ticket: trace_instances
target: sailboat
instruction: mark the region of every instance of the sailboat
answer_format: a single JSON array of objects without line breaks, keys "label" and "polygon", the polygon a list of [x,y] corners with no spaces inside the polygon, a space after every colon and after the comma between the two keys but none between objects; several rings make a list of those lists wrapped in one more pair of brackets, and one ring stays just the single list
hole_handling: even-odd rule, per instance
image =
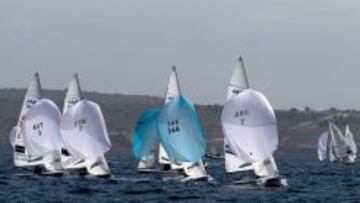
[{"label": "sailboat", "polygon": [[241,56],[238,61],[240,65],[235,69],[231,78],[226,102],[221,117],[224,136],[225,168],[227,173],[232,173],[244,171],[254,171],[258,183],[267,186],[279,186],[282,182],[274,159],[273,154],[277,148],[278,142],[278,136],[277,123],[274,111],[269,102],[263,94],[250,88],[246,73],[245,67]]},{"label": "sailboat", "polygon": [[[169,79],[164,108],[160,109],[151,108],[142,115],[138,121],[134,131],[133,148],[133,152],[136,158],[139,159],[138,171],[145,172],[154,172],[159,165],[162,171],[175,172],[181,172],[187,176],[182,180],[185,181],[207,179],[208,177],[202,158],[205,156],[205,143],[196,113],[195,108],[191,102],[181,95],[179,84],[175,66],[172,70]],[[158,145],[158,166],[155,160],[157,147]]]},{"label": "sailboat", "polygon": [[165,102],[165,106],[159,115],[158,122],[158,129],[162,146],[164,149],[165,155],[171,163],[171,170],[182,170],[187,177],[183,180],[185,181],[192,180],[207,179],[208,177],[202,158],[204,157],[206,147],[202,132],[196,113],[195,108],[192,103],[185,98],[181,93],[178,79],[176,69],[174,66],[170,75],[169,80]]},{"label": "sailboat", "polygon": [[87,173],[93,176],[108,176],[110,172],[108,165],[104,156],[105,153],[111,149],[111,143],[108,134],[105,122],[100,106],[96,103],[82,98],[80,85],[78,75],[75,73],[73,78],[69,85],[67,93],[65,98],[62,118],[60,128],[63,141],[62,155],[64,160],[63,164],[65,169],[70,170],[86,169]]},{"label": "sailboat", "polygon": [[334,162],[341,162],[349,164],[351,163],[355,163],[356,158],[357,154],[357,147],[354,141],[352,133],[348,124],[345,129],[345,136],[342,132],[338,126],[331,122],[329,122],[328,130],[322,133],[319,138],[317,151],[318,153],[318,157],[320,161],[325,161],[328,156],[329,161]]},{"label": "sailboat", "polygon": [[346,125],[345,132],[345,137],[346,139],[350,150],[349,151],[348,150],[349,154],[348,158],[350,163],[354,163],[356,161],[357,155],[357,150],[358,152],[357,146],[355,142],[353,133],[352,133],[349,125]]},{"label": "sailboat", "polygon": [[[159,159],[159,163],[163,170],[166,171],[183,171],[184,167],[182,164],[172,159],[170,159],[166,151],[161,143],[160,142],[159,149],[159,155],[158,153]],[[180,97],[181,93],[176,71],[176,67],[173,67],[171,74],[170,74],[166,93],[165,98],[165,105],[167,104],[176,98]]]},{"label": "sailboat", "polygon": [[14,150],[14,166],[27,168],[43,174],[60,174],[62,169],[61,163],[60,148],[59,142],[61,141],[59,128],[60,118],[60,113],[55,103],[47,99],[42,99],[40,81],[38,73],[35,74],[27,90],[18,122],[17,126],[14,127],[10,134],[10,141]]}]

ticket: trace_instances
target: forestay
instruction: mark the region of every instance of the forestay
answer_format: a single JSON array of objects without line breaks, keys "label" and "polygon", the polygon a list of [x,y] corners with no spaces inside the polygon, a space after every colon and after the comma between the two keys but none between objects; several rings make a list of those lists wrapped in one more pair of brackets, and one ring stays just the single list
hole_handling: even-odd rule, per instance
[{"label": "forestay", "polygon": [[24,123],[22,130],[22,134],[24,135],[24,139],[25,145],[29,151],[32,156],[41,156],[54,151],[60,151],[60,147],[61,140],[59,128],[61,114],[57,106],[51,101],[47,99],[41,99],[29,110],[25,116]]},{"label": "forestay", "polygon": [[100,156],[109,151],[111,147],[111,143],[108,134],[103,116],[99,105],[91,101],[83,100],[78,102],[71,108],[65,113],[61,121],[61,125],[60,127],[63,140],[66,147],[71,153],[76,155],[84,159],[89,158],[96,158]]},{"label": "forestay", "polygon": [[250,162],[261,161],[273,156],[272,155],[277,148],[278,142],[278,134],[276,118],[273,109],[265,96],[260,93],[252,89],[248,89],[226,101],[222,115],[222,122],[225,138],[230,146],[234,151],[234,153],[245,161]]},{"label": "forestay", "polygon": [[152,108],[148,110],[140,117],[138,121],[134,130],[133,143],[133,150],[134,156],[138,159],[140,159],[148,156],[155,151],[156,148],[159,143],[159,138],[157,128],[157,119],[161,109]]},{"label": "forestay", "polygon": [[193,104],[186,100],[184,97],[181,96],[172,100],[168,103],[166,105],[162,111],[159,116],[159,133],[162,144],[170,158],[174,159],[175,161],[182,162],[192,162],[200,160],[205,155],[205,151],[206,147],[202,132],[195,110]]}]

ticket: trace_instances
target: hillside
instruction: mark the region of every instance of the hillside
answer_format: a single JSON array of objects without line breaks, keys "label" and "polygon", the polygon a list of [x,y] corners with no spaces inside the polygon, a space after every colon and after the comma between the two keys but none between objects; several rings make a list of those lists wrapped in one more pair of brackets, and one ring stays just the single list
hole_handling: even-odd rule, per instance
[{"label": "hillside", "polygon": [[[280,149],[310,149],[314,150],[318,136],[322,131],[326,129],[328,119],[333,119],[343,128],[346,123],[349,123],[356,136],[360,129],[360,112],[352,110],[341,111],[334,109],[326,111],[312,111],[308,109],[304,111],[293,109],[289,110],[277,110],[276,113],[278,121],[280,136]],[[84,97],[97,102],[101,105],[113,143],[113,147],[112,151],[130,152],[133,127],[137,119],[142,112],[149,107],[162,105],[163,99],[158,97],[140,96],[133,96],[117,94],[104,94],[92,92],[84,92]],[[25,90],[21,89],[0,89],[0,146],[2,151],[10,151],[7,134],[16,123]],[[222,106],[218,105],[197,105],[197,109],[208,145],[208,151],[211,153],[221,153],[222,149],[222,132],[220,122],[220,117]],[[61,108],[63,105],[64,91],[52,90],[45,90],[43,96],[54,100]]]}]

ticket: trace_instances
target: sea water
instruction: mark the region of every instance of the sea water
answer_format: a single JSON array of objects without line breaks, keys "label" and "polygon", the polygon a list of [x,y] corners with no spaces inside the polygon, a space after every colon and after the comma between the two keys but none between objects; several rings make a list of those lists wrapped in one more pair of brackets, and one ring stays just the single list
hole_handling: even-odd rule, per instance
[{"label": "sea water", "polygon": [[360,164],[350,165],[345,165],[337,163],[321,163],[316,158],[316,152],[311,151],[304,152],[283,152],[276,154],[276,158],[280,172],[287,181],[289,185],[277,188],[266,188],[252,184],[235,185],[231,182],[241,179],[250,179],[254,178],[252,173],[248,173],[229,176],[224,173],[223,159],[210,159],[208,169],[210,175],[216,180],[212,182],[191,182],[183,183],[178,175],[171,174],[163,175],[158,173],[150,174],[141,174],[136,172],[137,161],[130,155],[126,156],[114,154],[107,156],[113,177],[105,179],[87,177],[75,175],[64,175],[60,177],[54,177],[34,175],[30,172],[19,169],[13,167],[11,155],[2,153],[0,157],[0,202],[247,202],[360,202]]}]

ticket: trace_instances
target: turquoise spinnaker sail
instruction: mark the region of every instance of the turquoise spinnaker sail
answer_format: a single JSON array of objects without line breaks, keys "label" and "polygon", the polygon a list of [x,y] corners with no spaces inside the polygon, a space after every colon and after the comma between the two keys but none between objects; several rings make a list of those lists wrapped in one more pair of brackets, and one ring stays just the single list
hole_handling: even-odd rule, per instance
[{"label": "turquoise spinnaker sail", "polygon": [[134,130],[133,143],[133,150],[134,156],[138,159],[140,159],[147,156],[155,150],[158,144],[159,140],[159,138],[157,128],[157,120],[159,113],[160,115],[161,110],[156,108],[150,108],[142,114],[136,125]]},{"label": "turquoise spinnaker sail", "polygon": [[182,96],[181,96],[173,100],[168,103],[161,112],[158,119],[158,128],[161,142],[169,156],[171,158],[179,162],[191,162],[200,160],[205,154],[206,147],[203,135],[197,115],[194,107],[192,103]]}]

